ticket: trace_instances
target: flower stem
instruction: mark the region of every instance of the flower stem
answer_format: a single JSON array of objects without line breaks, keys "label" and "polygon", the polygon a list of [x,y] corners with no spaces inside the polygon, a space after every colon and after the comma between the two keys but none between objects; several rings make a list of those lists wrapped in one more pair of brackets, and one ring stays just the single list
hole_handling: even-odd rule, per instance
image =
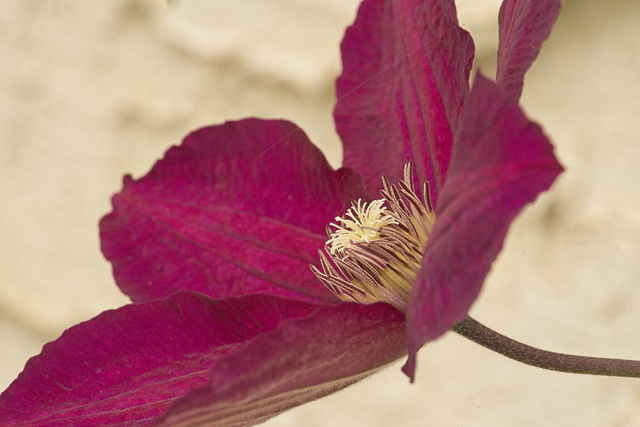
[{"label": "flower stem", "polygon": [[493,351],[520,362],[533,366],[545,369],[563,372],[596,375],[640,378],[640,361],[579,356],[552,352],[539,349],[519,342],[498,333],[468,316],[463,320],[451,327],[453,331]]}]

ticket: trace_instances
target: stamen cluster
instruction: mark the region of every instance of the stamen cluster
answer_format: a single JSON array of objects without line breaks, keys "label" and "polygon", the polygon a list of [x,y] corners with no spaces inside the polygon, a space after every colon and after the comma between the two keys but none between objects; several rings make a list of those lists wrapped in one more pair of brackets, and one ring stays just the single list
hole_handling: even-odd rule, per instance
[{"label": "stamen cluster", "polygon": [[369,243],[380,238],[379,231],[382,227],[390,224],[397,223],[392,216],[386,213],[386,207],[383,206],[385,199],[375,200],[369,203],[362,203],[360,198],[357,202],[353,204],[352,208],[347,211],[346,218],[337,217],[334,219],[342,224],[329,224],[337,229],[333,233],[328,229],[329,239],[326,244],[330,246],[330,254],[335,256],[336,252],[343,253],[346,248],[350,248],[354,242],[362,242]]},{"label": "stamen cluster", "polygon": [[404,171],[404,179],[392,186],[384,175],[382,198],[368,203],[355,202],[344,218],[335,218],[342,225],[330,224],[335,230],[327,229],[329,237],[324,251],[319,251],[322,271],[311,265],[312,271],[325,286],[343,300],[368,304],[384,301],[405,312],[408,303],[412,284],[416,277],[421,264],[422,254],[435,221],[428,183],[423,183],[422,200],[417,196],[413,183],[412,163],[406,163]]}]

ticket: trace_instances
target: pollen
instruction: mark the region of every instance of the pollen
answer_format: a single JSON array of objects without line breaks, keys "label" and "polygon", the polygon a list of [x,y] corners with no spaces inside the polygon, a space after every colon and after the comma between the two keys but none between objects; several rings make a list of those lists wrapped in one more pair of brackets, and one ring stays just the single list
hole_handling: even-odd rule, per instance
[{"label": "pollen", "polygon": [[353,244],[360,243],[368,243],[380,238],[380,229],[385,226],[397,223],[395,219],[390,215],[386,213],[385,200],[383,199],[371,201],[369,204],[361,202],[359,198],[347,212],[345,218],[337,217],[334,219],[340,223],[340,225],[333,223],[329,225],[334,227],[335,231],[328,231],[329,237],[327,244],[331,256],[337,253],[344,253],[345,249],[351,248]]},{"label": "pollen", "polygon": [[342,300],[366,304],[387,302],[404,312],[408,304],[411,288],[420,268],[423,252],[436,219],[432,205],[428,183],[423,184],[421,198],[416,192],[413,182],[413,171],[411,163],[406,163],[404,170],[404,178],[396,184],[391,185],[386,176],[382,177],[383,188],[381,194],[383,198],[369,203],[354,202],[343,218],[339,217],[326,229],[329,237],[323,251],[319,252],[321,270],[311,265],[312,271],[327,288]]}]

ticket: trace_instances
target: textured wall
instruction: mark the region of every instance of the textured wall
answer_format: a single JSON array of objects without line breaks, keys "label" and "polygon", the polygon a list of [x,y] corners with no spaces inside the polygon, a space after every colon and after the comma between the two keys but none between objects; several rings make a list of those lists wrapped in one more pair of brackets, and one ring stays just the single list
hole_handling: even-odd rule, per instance
[{"label": "textured wall", "polygon": [[[3,390],[44,342],[54,339],[68,326],[128,302],[114,286],[109,267],[98,250],[97,219],[109,210],[109,196],[119,189],[123,173],[143,174],[167,147],[198,126],[246,116],[281,117],[296,121],[324,151],[334,165],[340,165],[340,144],[332,126],[333,80],[340,71],[338,44],[357,7],[357,0],[134,1],[86,2],[75,1],[7,0],[0,10],[0,258],[0,386]],[[525,82],[523,103],[530,116],[543,124],[567,170],[551,191],[519,218],[472,314],[489,326],[525,342],[556,351],[640,359],[640,189],[640,34],[637,30],[640,3],[632,0],[566,2],[557,26]],[[343,426],[512,425],[614,426],[640,424],[640,381],[586,377],[545,372],[506,360],[450,333],[421,352],[416,385],[409,385],[397,366],[347,391],[288,413],[272,421],[269,425]],[[478,65],[488,73],[495,67],[497,1],[460,1],[461,23],[471,30],[478,45]]]}]

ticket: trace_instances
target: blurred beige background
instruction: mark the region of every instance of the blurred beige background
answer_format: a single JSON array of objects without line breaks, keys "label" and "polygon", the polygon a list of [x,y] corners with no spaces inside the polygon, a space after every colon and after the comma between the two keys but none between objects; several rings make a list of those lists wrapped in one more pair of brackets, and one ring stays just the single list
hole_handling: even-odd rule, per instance
[{"label": "blurred beige background", "polygon": [[[99,252],[96,221],[109,210],[109,196],[118,190],[123,173],[144,174],[163,151],[195,127],[246,116],[283,117],[297,122],[338,167],[342,152],[332,124],[333,81],[340,71],[338,44],[357,7],[357,0],[184,1],[124,0],[98,2],[29,0],[5,0],[0,11],[0,268],[0,390],[16,377],[29,357],[71,325],[126,302],[113,283],[110,268]],[[640,359],[640,46],[640,3],[635,0],[566,0],[559,22],[526,80],[522,102],[530,117],[543,124],[567,170],[551,191],[519,218],[472,314],[490,327],[529,344],[561,352]],[[640,380],[580,376],[542,371],[512,362],[450,333],[421,351],[416,385],[409,385],[398,364],[362,384],[280,416],[267,424],[273,426],[640,426]],[[497,0],[459,0],[460,22],[473,33],[478,47],[477,64],[488,73],[495,71]]]}]

